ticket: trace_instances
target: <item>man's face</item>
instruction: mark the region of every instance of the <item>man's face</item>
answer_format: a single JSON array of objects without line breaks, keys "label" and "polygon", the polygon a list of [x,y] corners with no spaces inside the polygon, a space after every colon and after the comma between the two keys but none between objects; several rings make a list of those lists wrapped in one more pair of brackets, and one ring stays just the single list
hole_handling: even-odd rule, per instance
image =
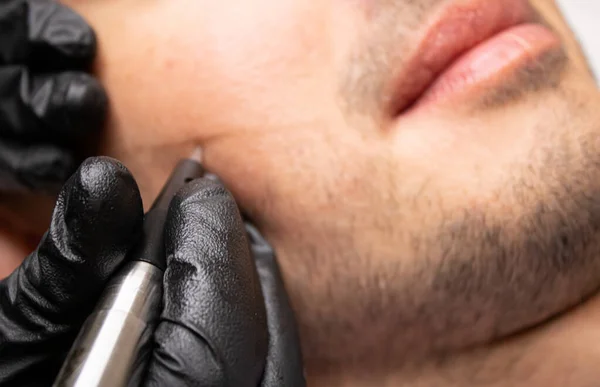
[{"label": "man's face", "polygon": [[351,357],[364,361],[396,360],[477,344],[521,330],[567,308],[600,286],[599,244],[600,208],[596,198],[600,192],[600,107],[596,86],[578,47],[552,1],[486,0],[229,0],[106,0],[82,3],[70,1],[96,27],[101,45],[98,71],[109,92],[113,109],[111,126],[103,150],[123,160],[137,176],[148,199],[155,193],[175,160],[196,144],[204,146],[207,168],[221,177],[276,249],[300,326],[306,358],[334,362]]}]

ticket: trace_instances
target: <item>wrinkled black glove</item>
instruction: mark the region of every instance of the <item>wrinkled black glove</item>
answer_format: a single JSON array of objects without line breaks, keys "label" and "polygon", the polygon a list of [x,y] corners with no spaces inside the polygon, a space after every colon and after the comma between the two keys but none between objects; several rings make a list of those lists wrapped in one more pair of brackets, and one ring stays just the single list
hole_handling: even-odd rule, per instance
[{"label": "wrinkled black glove", "polygon": [[[154,348],[144,384],[148,386],[172,386],[293,387],[305,385],[295,322],[276,263],[266,244],[260,242],[260,236],[251,229],[256,261],[251,258],[246,232],[234,199],[220,183],[201,178],[186,185],[172,201],[166,227],[167,268],[164,279],[163,311],[154,337]],[[50,386],[86,316],[91,312],[108,278],[121,263],[142,230],[142,206],[136,182],[121,164],[109,158],[93,158],[84,162],[60,193],[50,228],[37,250],[9,277],[0,283],[0,386]]]},{"label": "wrinkled black glove", "polygon": [[99,83],[87,73],[95,56],[96,48],[95,34],[85,20],[70,9],[51,0],[5,0],[0,3],[0,192],[13,192],[36,191],[56,193],[77,167],[77,158],[74,151],[90,135],[99,131],[104,124],[107,110],[107,97]]},{"label": "wrinkled black glove", "polygon": [[173,200],[166,226],[166,240],[167,266],[164,282],[165,287],[164,308],[155,337],[156,346],[145,385],[149,386],[256,387],[299,387],[305,384],[296,325],[279,270],[271,250],[254,228],[249,225],[254,261],[251,256],[243,222],[234,199],[220,183],[205,178],[189,183]]}]

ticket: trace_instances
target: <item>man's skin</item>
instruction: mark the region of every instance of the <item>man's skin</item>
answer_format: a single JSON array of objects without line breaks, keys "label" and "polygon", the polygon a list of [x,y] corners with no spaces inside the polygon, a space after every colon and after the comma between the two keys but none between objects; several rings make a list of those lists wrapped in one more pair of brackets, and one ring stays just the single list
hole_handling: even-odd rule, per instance
[{"label": "man's skin", "polygon": [[[530,0],[544,22],[553,28],[562,44],[498,74],[496,79],[440,100],[413,114],[389,110],[389,89],[408,87],[416,74],[394,78],[403,69],[428,23],[449,3],[469,3],[463,0],[406,0],[384,1],[350,0],[235,0],[223,2],[203,0],[67,0],[96,30],[100,44],[96,72],[107,89],[112,106],[109,128],[101,143],[100,152],[121,159],[136,176],[148,206],[176,161],[198,145],[204,147],[206,168],[219,175],[275,247],[299,323],[309,386],[326,386],[597,386],[600,376],[600,299],[594,295],[600,287],[600,95],[580,47],[552,0]],[[19,205],[4,206],[18,214]]]}]

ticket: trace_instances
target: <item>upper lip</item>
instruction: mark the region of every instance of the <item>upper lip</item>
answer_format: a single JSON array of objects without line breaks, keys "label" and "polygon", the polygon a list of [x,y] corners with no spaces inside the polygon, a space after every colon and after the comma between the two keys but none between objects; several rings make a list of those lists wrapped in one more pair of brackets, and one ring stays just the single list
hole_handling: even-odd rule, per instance
[{"label": "upper lip", "polygon": [[390,108],[392,115],[397,115],[408,109],[429,87],[444,70],[457,58],[478,44],[513,26],[534,21],[535,14],[527,0],[468,0],[451,2],[440,11],[427,26],[408,60],[396,75],[392,84],[394,88],[391,92]]}]

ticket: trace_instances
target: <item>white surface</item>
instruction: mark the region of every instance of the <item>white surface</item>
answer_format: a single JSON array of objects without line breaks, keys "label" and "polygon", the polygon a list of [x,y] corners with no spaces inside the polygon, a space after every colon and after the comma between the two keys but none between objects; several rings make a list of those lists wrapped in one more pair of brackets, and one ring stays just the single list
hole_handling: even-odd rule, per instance
[{"label": "white surface", "polygon": [[594,70],[597,77],[600,78],[600,0],[557,0],[563,10],[565,16],[578,37]]}]

